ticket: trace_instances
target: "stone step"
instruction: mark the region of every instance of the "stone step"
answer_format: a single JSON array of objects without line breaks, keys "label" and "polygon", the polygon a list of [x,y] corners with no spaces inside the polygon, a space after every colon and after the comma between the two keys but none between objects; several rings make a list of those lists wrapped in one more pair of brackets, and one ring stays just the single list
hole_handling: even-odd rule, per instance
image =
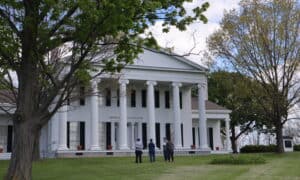
[{"label": "stone step", "polygon": [[11,157],[11,153],[0,153],[0,160],[9,160]]}]

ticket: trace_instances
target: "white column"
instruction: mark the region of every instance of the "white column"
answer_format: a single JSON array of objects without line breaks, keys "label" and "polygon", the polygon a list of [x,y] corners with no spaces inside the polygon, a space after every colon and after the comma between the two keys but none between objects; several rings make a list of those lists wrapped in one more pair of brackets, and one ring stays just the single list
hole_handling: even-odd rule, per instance
[{"label": "white column", "polygon": [[112,149],[116,149],[115,134],[115,122],[111,122],[111,143]]},{"label": "white column", "polygon": [[182,84],[177,82],[173,82],[172,84],[173,88],[173,105],[174,123],[174,145],[176,149],[181,148],[182,148],[181,137],[181,129],[180,106],[179,88],[180,86],[181,88]]},{"label": "white column", "polygon": [[229,125],[230,119],[228,118],[226,118],[225,121],[226,137],[226,149],[227,151],[231,151],[230,142],[230,136]]},{"label": "white column", "polygon": [[134,122],[131,122],[131,149],[135,149],[135,144],[134,131],[134,124],[135,126]]},{"label": "white column", "polygon": [[92,80],[91,85],[92,89],[92,93],[90,98],[91,112],[91,145],[90,149],[93,150],[100,150],[99,141],[99,114],[98,109],[99,111],[98,96],[98,80]]},{"label": "white column", "polygon": [[138,136],[136,137],[140,138],[140,139],[142,143],[142,122],[138,122]]},{"label": "white column", "polygon": [[198,86],[198,104],[199,118],[199,122],[200,140],[200,149],[203,150],[210,150],[207,144],[207,121],[206,117],[205,100],[205,90],[206,84],[204,83],[199,83]]},{"label": "white column", "polygon": [[119,149],[123,150],[126,149],[130,149],[128,148],[127,139],[127,102],[126,85],[130,82],[127,80],[121,79],[119,80],[120,88],[120,115],[119,132],[118,140],[119,142]]},{"label": "white column", "polygon": [[165,128],[166,124],[164,123],[160,123],[160,145],[161,145],[160,149],[162,149],[163,141],[166,136]]},{"label": "white column", "polygon": [[154,81],[147,81],[146,84],[148,85],[147,88],[147,102],[148,116],[149,134],[149,139],[152,139],[154,144],[155,144],[155,139],[156,141],[155,134],[155,112],[154,95],[154,87],[157,83]]},{"label": "white column", "polygon": [[67,105],[63,105],[60,109],[59,116],[59,143],[58,150],[64,151],[62,150],[68,150],[67,145],[67,109],[68,111]]}]

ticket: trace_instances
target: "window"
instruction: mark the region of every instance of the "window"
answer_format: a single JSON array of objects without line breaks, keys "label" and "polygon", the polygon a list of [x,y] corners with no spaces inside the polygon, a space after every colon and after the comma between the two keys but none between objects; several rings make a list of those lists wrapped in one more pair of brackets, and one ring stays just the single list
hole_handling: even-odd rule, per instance
[{"label": "window", "polygon": [[120,105],[120,92],[118,88],[117,90],[117,107],[121,106]]},{"label": "window", "polygon": [[179,93],[180,103],[180,109],[182,109],[182,92]]},{"label": "window", "polygon": [[82,107],[83,106],[85,105],[85,86],[84,88],[83,86],[79,88],[79,103]]},{"label": "window", "polygon": [[147,91],[146,90],[142,90],[141,94],[142,96],[141,100],[142,102],[142,107],[146,107],[147,105],[146,106],[147,102]]},{"label": "window", "polygon": [[131,90],[131,107],[136,107],[136,91],[135,90]]},{"label": "window", "polygon": [[155,90],[155,95],[154,93],[155,97],[155,107],[158,108],[160,107],[160,103],[159,100],[160,102],[159,94],[159,90]]},{"label": "window", "polygon": [[107,106],[111,106],[111,90],[107,88],[106,88],[105,92],[106,91],[105,95],[106,93],[105,100],[105,105]]},{"label": "window", "polygon": [[169,109],[170,107],[170,92],[169,91],[165,91],[165,108]]}]

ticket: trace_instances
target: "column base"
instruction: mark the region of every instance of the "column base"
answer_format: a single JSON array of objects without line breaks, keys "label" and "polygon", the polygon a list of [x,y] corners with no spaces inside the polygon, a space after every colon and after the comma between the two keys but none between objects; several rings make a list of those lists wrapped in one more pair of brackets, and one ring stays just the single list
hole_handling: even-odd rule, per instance
[{"label": "column base", "polygon": [[127,146],[119,146],[119,150],[129,150],[131,149]]},{"label": "column base", "polygon": [[201,145],[199,149],[202,151],[211,151],[211,147],[210,149],[207,145],[202,145],[202,147]]},{"label": "column base", "polygon": [[90,150],[94,151],[98,151],[102,149],[97,145],[92,145],[90,148]]},{"label": "column base", "polygon": [[70,150],[66,147],[68,146],[61,145],[56,149],[59,151],[65,151]]}]

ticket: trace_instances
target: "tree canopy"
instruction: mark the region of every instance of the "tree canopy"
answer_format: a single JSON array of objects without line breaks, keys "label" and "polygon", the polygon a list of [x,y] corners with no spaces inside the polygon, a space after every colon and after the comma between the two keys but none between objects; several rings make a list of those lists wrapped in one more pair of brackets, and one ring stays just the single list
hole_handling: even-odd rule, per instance
[{"label": "tree canopy", "polygon": [[[157,48],[156,40],[146,29],[157,21],[163,21],[164,32],[168,32],[169,26],[175,26],[181,30],[185,30],[188,25],[196,21],[207,22],[206,18],[202,13],[208,8],[209,4],[204,2],[201,7],[197,7],[188,13],[183,6],[184,0],[171,1],[167,0],[127,0],[116,0],[112,1],[102,0],[21,0],[16,1],[6,0],[0,0],[0,80],[1,88],[8,89],[12,102],[9,110],[7,106],[1,106],[1,109],[11,115],[14,125],[15,136],[11,161],[6,179],[23,180],[31,179],[31,168],[32,154],[42,128],[69,97],[78,84],[85,82],[98,75],[95,70],[95,64],[103,65],[102,71],[117,72],[133,60],[142,51],[143,47]],[[14,111],[10,110],[13,105]]]},{"label": "tree canopy", "polygon": [[270,118],[270,123],[276,128],[277,148],[277,152],[283,152],[282,133],[282,126],[287,120],[289,110],[300,101],[300,78],[296,76],[296,72],[299,71],[300,60],[300,44],[299,31],[300,17],[299,2],[292,0],[285,1],[275,0],[270,1],[256,0],[244,0],[240,2],[240,9],[227,12],[221,22],[221,29],[212,34],[208,41],[210,51],[218,57],[231,63],[233,70],[252,78],[260,83],[266,96],[262,99],[258,99],[259,103]]},{"label": "tree canopy", "polygon": [[[231,110],[230,118],[231,141],[233,152],[237,152],[236,140],[243,134],[249,132],[253,130],[252,128],[259,129],[264,125],[268,123],[266,115],[256,98],[253,98],[254,95],[263,98],[263,92],[261,88],[257,82],[248,77],[236,72],[217,71],[209,74],[208,81],[208,96],[209,100],[219,104]],[[238,126],[240,127],[240,131],[236,132],[234,128]]]}]

